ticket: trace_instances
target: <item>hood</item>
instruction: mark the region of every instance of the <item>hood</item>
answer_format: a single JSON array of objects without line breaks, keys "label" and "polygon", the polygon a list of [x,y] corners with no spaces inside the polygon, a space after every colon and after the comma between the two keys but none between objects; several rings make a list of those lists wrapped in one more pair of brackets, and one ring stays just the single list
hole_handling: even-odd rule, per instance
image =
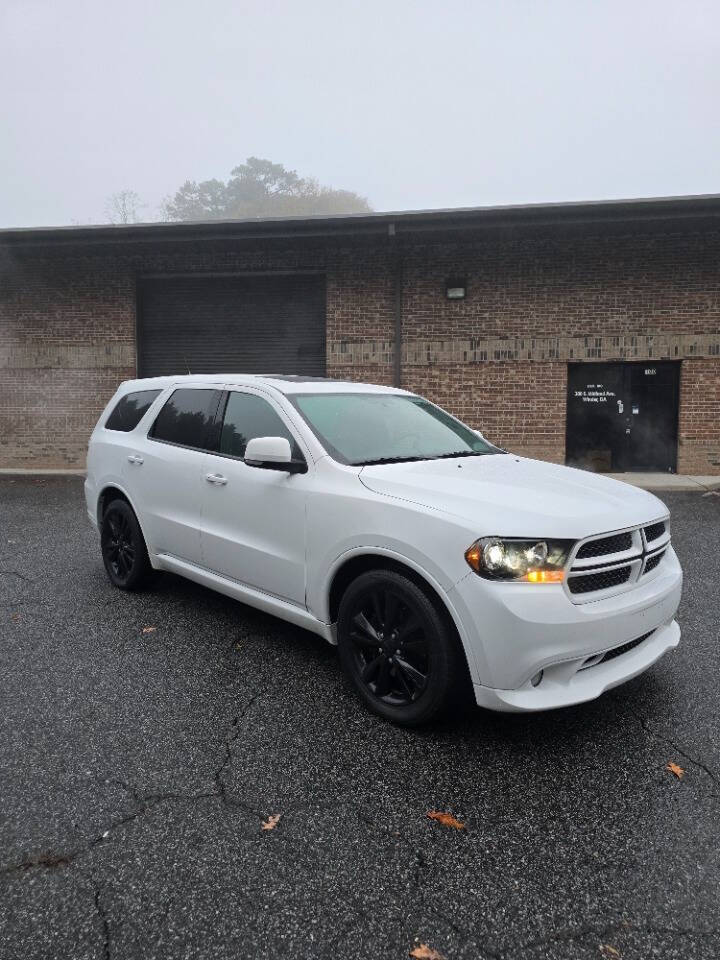
[{"label": "hood", "polygon": [[465,519],[477,536],[551,537],[579,539],[592,535],[650,522],[667,515],[667,508],[657,497],[645,491],[597,474],[513,455],[498,455],[368,466],[359,471],[360,482],[376,493],[409,501]]}]

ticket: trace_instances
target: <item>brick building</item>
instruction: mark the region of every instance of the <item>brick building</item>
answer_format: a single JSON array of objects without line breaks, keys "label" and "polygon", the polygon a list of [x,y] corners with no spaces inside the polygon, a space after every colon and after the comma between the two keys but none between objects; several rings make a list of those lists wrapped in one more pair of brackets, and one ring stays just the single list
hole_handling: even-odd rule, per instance
[{"label": "brick building", "polygon": [[299,219],[7,230],[0,232],[0,468],[82,468],[88,434],[119,381],[139,375],[223,371],[305,373],[403,386],[425,394],[512,451],[601,470],[658,469],[699,474],[720,474],[720,197],[686,198]]}]

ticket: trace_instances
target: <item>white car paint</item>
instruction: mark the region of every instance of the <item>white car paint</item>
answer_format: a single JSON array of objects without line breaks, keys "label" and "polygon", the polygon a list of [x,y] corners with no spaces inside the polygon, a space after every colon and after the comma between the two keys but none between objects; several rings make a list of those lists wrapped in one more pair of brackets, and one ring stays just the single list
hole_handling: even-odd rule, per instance
[{"label": "white car paint", "polygon": [[[329,381],[298,382],[269,377],[217,375],[144,379],[123,383],[99,420],[89,443],[86,495],[89,518],[97,526],[99,500],[109,485],[123,491],[139,519],[153,567],[172,571],[335,640],[329,599],[333,578],[348,559],[367,554],[396,559],[422,576],[443,601],[461,637],[478,704],[500,710],[539,710],[588,700],[640,673],[679,642],[680,632],[674,617],[681,595],[682,571],[667,534],[657,544],[667,548],[657,568],[623,587],[573,597],[566,583],[540,584],[486,581],[469,569],[463,553],[476,539],[487,536],[582,540],[629,529],[640,544],[640,528],[668,517],[667,509],[655,495],[605,477],[512,455],[348,467],[331,457],[289,400],[294,393],[408,393],[391,388]],[[267,399],[284,422],[307,460],[307,473],[291,473],[253,468],[241,460],[156,442],[146,434],[171,392],[179,386],[247,391]],[[105,429],[107,414],[125,393],[153,388],[162,390],[136,428],[127,433]],[[649,633],[642,645],[605,663],[589,666],[592,658]],[[530,679],[543,669],[542,683],[533,687]]]}]

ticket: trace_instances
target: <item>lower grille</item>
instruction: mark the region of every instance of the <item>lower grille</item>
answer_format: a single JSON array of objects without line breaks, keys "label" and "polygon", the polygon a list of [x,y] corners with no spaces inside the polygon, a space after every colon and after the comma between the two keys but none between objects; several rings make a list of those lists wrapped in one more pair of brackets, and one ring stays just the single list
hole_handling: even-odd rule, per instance
[{"label": "lower grille", "polygon": [[643,572],[643,575],[648,573],[657,567],[660,562],[665,554],[664,550],[659,553],[651,557],[646,561],[645,568]]},{"label": "lower grille", "polygon": [[605,663],[624,654],[629,652],[637,647],[652,635],[654,631],[650,631],[644,635],[634,640],[608,651],[595,665],[596,666],[601,663]]},{"label": "lower grille", "polygon": [[582,576],[571,576],[568,580],[568,588],[571,593],[576,594],[598,591],[621,585],[627,582],[631,573],[631,566],[627,565]]}]

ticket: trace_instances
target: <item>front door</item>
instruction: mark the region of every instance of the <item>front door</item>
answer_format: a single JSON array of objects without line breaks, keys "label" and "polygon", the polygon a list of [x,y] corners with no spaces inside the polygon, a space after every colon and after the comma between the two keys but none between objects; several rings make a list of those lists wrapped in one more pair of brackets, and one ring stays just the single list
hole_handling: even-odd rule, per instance
[{"label": "front door", "polygon": [[567,463],[600,472],[651,471],[675,472],[677,456],[677,433],[679,390],[679,363],[671,361],[651,362],[570,364],[568,371],[567,430]]},{"label": "front door", "polygon": [[204,565],[214,571],[248,586],[301,605],[305,605],[305,547],[306,495],[313,473],[297,474],[249,466],[242,460],[249,439],[264,436],[283,436],[290,441],[294,459],[310,459],[302,450],[281,412],[265,395],[249,390],[232,390],[227,394],[218,453],[207,453],[203,467],[204,482],[202,543]]}]

